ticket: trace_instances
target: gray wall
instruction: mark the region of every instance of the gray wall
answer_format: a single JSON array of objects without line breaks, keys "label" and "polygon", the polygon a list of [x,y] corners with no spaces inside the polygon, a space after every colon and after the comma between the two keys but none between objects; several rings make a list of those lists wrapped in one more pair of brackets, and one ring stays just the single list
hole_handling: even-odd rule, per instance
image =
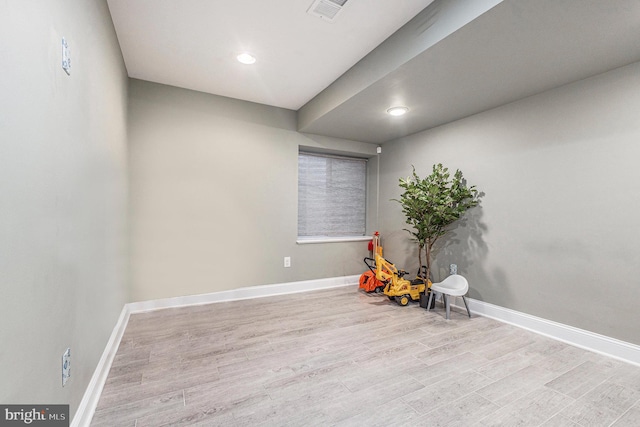
[{"label": "gray wall", "polygon": [[439,267],[435,280],[444,278],[449,263],[458,263],[460,273],[468,277],[473,298],[620,339],[639,345],[640,302],[640,223],[637,218],[640,207],[640,119],[640,62],[621,68],[403,139],[385,143],[381,160],[381,225],[386,256],[415,268],[415,251],[403,229],[404,221],[399,205],[388,200],[399,195],[398,178],[409,175],[413,163],[421,177],[430,173],[432,164],[441,162],[453,170],[460,168],[467,179],[485,193],[480,207],[474,209],[463,223],[457,225],[436,256]]},{"label": "gray wall", "polygon": [[[366,242],[297,245],[297,156],[299,145],[368,156],[375,155],[375,145],[303,134],[296,132],[296,113],[291,111],[132,79],[130,87],[129,119],[131,215],[131,274],[133,301],[205,293],[241,287],[358,274],[365,269],[361,259],[368,254]],[[283,268],[284,256],[291,256],[292,268]]]},{"label": "gray wall", "polygon": [[[0,2],[0,157],[0,388],[0,403],[70,403],[73,415],[83,395],[126,299],[127,259],[127,167],[126,132],[127,78],[106,2],[73,0],[61,1],[5,0]],[[73,73],[68,77],[61,68],[61,39],[63,35],[71,43]],[[72,349],[72,378],[63,389],[61,382],[61,356],[68,346]]]}]

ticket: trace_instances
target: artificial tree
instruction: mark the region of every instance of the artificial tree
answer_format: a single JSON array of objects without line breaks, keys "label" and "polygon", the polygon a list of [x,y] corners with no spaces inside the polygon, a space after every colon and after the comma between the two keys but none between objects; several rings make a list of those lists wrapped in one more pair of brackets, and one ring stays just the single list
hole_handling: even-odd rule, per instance
[{"label": "artificial tree", "polygon": [[452,178],[447,168],[441,164],[433,165],[432,174],[422,179],[417,175],[414,166],[412,176],[400,180],[399,185],[404,191],[399,199],[393,199],[400,203],[406,218],[406,223],[413,227],[413,229],[404,229],[411,234],[419,247],[418,255],[419,266],[423,266],[422,255],[424,250],[426,265],[426,273],[420,267],[420,274],[425,274],[424,279],[430,278],[433,247],[436,242],[449,231],[448,226],[462,217],[467,210],[478,204],[478,192],[475,186],[467,186],[461,171],[457,169]]}]

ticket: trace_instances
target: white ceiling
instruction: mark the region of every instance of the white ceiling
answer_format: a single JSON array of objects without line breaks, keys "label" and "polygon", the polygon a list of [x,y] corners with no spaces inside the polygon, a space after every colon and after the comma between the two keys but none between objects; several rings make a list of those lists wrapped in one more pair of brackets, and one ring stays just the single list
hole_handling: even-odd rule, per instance
[{"label": "white ceiling", "polygon": [[[314,0],[107,0],[130,77],[290,109],[298,111],[298,131],[380,144],[623,66],[640,60],[640,0],[349,0],[333,24],[306,13]],[[259,61],[251,67],[238,63],[234,57],[244,50],[255,54]],[[392,118],[384,112],[398,102],[410,108],[409,114]]]},{"label": "white ceiling", "polygon": [[[375,143],[382,143],[444,124],[617,68],[640,61],[640,0],[504,0],[409,60],[397,63],[390,72],[358,91],[341,97],[339,102],[299,122],[299,131]],[[398,101],[412,110],[403,117],[390,117],[385,110]],[[456,0],[446,0],[433,3],[440,8],[432,14],[434,21],[446,19],[444,5],[454,4]],[[390,54],[383,44],[368,57],[376,56],[389,63]],[[360,63],[349,71],[349,75],[366,74],[371,66]],[[298,117],[303,117],[321,99],[315,99],[301,110]],[[406,25],[408,29],[419,24],[418,19]],[[412,38],[406,37],[405,46]]]},{"label": "white ceiling", "polygon": [[[274,106],[297,110],[325,88],[434,0],[349,0],[332,23],[306,13],[314,0],[107,0],[129,76],[135,78]],[[253,53],[257,58],[256,64],[249,66],[238,63],[235,55],[245,51]]]}]

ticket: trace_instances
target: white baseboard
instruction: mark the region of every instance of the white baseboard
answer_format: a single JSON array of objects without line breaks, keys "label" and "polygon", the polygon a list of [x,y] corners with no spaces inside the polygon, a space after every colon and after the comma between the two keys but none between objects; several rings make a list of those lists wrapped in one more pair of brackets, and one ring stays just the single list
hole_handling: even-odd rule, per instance
[{"label": "white baseboard", "polygon": [[70,425],[72,427],[88,427],[91,422],[107,377],[131,314],[166,308],[257,298],[289,294],[354,285],[358,283],[359,275],[349,276],[267,285],[248,287],[206,294],[170,298],[137,302],[125,304],[99,362]]},{"label": "white baseboard", "polygon": [[130,313],[125,304],[105,348],[78,408],[74,416],[70,425],[72,427],[80,427],[89,426],[93,416],[110,369],[128,322]]},{"label": "white baseboard", "polygon": [[[572,345],[629,363],[640,366],[640,346],[589,331],[541,318],[481,301],[467,298],[471,312],[522,328]],[[466,312],[464,306],[456,305],[461,311]]]},{"label": "white baseboard", "polygon": [[177,297],[145,301],[131,303],[127,304],[131,313],[136,313],[167,308],[240,300],[281,295],[325,289],[357,284],[360,275],[339,277],[275,284],[246,287],[212,293]]}]

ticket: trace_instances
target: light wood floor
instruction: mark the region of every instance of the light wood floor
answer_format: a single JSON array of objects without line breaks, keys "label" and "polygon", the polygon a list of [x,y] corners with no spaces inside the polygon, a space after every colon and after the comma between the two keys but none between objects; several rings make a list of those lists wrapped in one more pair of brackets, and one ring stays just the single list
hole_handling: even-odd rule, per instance
[{"label": "light wood floor", "polygon": [[640,426],[640,368],[610,359],[486,318],[453,312],[451,320],[446,321],[440,304],[430,314],[416,304],[402,308],[381,295],[364,294],[351,286],[330,290],[166,310],[132,315],[116,356],[91,426],[314,426],[611,426]]}]

